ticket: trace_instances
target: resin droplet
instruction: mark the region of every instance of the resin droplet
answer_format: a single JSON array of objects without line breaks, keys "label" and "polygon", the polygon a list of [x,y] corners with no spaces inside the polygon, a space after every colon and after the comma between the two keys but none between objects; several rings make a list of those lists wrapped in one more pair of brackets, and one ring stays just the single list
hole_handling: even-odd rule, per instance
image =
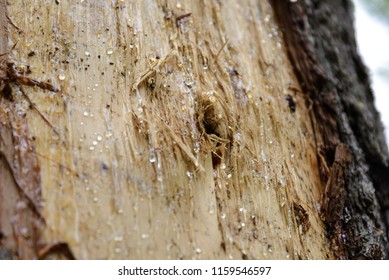
[{"label": "resin droplet", "polygon": [[186,172],[186,173],[189,178],[193,178],[193,172],[189,171]]},{"label": "resin droplet", "polygon": [[153,163],[156,162],[156,157],[153,147],[151,150],[150,148],[149,162]]},{"label": "resin droplet", "polygon": [[64,73],[60,73],[58,76],[59,80],[63,81],[64,79],[65,81],[66,77]]}]

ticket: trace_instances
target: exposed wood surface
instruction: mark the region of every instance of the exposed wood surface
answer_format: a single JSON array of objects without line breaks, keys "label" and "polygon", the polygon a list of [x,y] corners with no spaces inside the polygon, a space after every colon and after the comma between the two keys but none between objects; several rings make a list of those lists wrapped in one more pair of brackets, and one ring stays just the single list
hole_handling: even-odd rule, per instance
[{"label": "exposed wood surface", "polygon": [[333,258],[319,211],[326,183],[320,178],[316,140],[320,137],[313,130],[318,124],[312,109],[313,103],[305,88],[301,89],[271,7],[267,1],[43,1],[16,0],[3,5],[2,12],[7,12],[8,20],[2,19],[7,32],[2,35],[2,51],[9,52],[1,62],[2,80],[12,88],[12,98],[1,97],[0,188],[2,245],[19,258],[52,258],[103,259],[322,259]]}]

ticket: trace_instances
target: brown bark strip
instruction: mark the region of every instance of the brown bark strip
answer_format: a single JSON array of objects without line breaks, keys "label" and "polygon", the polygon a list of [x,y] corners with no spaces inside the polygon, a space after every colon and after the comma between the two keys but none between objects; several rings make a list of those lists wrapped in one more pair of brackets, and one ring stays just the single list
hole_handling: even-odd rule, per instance
[{"label": "brown bark strip", "polygon": [[[31,259],[43,258],[52,253],[62,253],[66,257],[74,258],[65,243],[43,244],[42,239],[42,233],[46,222],[40,211],[42,204],[40,169],[38,158],[35,151],[34,142],[29,131],[26,115],[29,109],[35,109],[44,121],[53,128],[54,132],[58,133],[51,125],[46,118],[42,115],[24,92],[20,85],[35,86],[56,92],[59,90],[47,83],[38,81],[19,75],[8,60],[7,36],[8,24],[12,25],[20,34],[21,30],[11,21],[7,13],[6,1],[0,1],[0,53],[4,54],[0,58],[0,167],[1,172],[0,189],[0,227],[2,252],[7,252],[7,258]],[[13,96],[13,88],[18,85],[20,90],[30,104],[30,108],[23,108]]]},{"label": "brown bark strip", "polygon": [[[379,213],[380,208],[373,190],[373,184],[367,172],[367,164],[363,153],[370,153],[360,142],[362,138],[369,138],[373,136],[360,135],[353,125],[353,119],[358,118],[348,110],[347,95],[353,99],[359,98],[358,91],[352,84],[358,82],[367,84],[367,79],[354,81],[348,77],[360,72],[362,68],[357,66],[349,68],[356,60],[357,54],[350,55],[348,49],[355,49],[355,42],[344,34],[352,33],[351,5],[349,1],[344,1],[335,8],[332,3],[321,3],[315,0],[294,2],[279,0],[272,0],[277,19],[282,30],[289,58],[292,63],[297,77],[303,90],[307,95],[307,100],[313,104],[313,113],[311,117],[316,136],[317,152],[323,186],[323,196],[321,214],[327,229],[329,243],[336,257],[340,259],[349,258],[377,259],[385,257],[386,238],[382,233],[385,229],[385,225]],[[332,22],[346,21],[347,24],[331,26]],[[368,110],[375,112],[374,106]],[[344,49],[344,52],[337,52],[338,49]],[[335,18],[329,19],[329,14]],[[371,224],[376,229],[372,231]]]},{"label": "brown bark strip", "polygon": [[[40,170],[34,148],[28,132],[28,128],[24,113],[15,106],[12,94],[12,78],[11,80],[8,72],[9,66],[7,54],[7,30],[9,18],[6,14],[6,5],[5,1],[0,4],[0,15],[1,20],[0,31],[0,52],[6,54],[0,58],[0,135],[0,159],[1,169],[11,175],[12,181],[5,180],[6,174],[1,174],[3,180],[0,185],[1,191],[1,195],[0,199],[1,205],[0,212],[1,216],[0,227],[1,232],[5,231],[3,246],[17,258],[26,259],[37,258],[38,245],[41,238],[41,231],[45,222],[40,212],[41,202]],[[13,197],[12,193],[19,194]]]},{"label": "brown bark strip", "polygon": [[[344,185],[340,184],[334,184],[335,174],[343,176],[339,180],[344,181],[345,173],[338,170],[337,165],[334,161],[334,155],[337,145],[345,145],[340,143],[335,108],[336,95],[334,91],[328,88],[331,83],[325,75],[323,69],[317,59],[314,47],[312,43],[305,6],[301,2],[295,3],[291,3],[288,1],[274,1],[275,12],[281,26],[286,44],[288,54],[294,68],[297,77],[304,92],[308,94],[307,98],[313,102],[313,117],[317,120],[314,125],[316,141],[317,146],[320,172],[323,183],[326,187],[323,191],[323,201],[325,205],[321,210],[323,219],[327,225],[332,248],[337,258],[345,258],[345,254],[344,250],[338,250],[339,247],[343,249],[342,242],[339,238],[342,234],[341,225],[334,222],[342,216],[343,207],[339,207],[339,205],[344,205],[345,193]],[[333,198],[337,197],[338,206],[332,206],[333,201],[329,201],[329,197]]]},{"label": "brown bark strip", "polygon": [[[314,114],[318,124],[316,140],[326,161],[331,165],[333,161],[336,146],[341,142],[339,138],[335,109],[336,105],[336,94],[333,88],[332,82],[326,74],[323,68],[318,61],[310,32],[305,6],[300,2],[292,3],[288,1],[274,0],[274,9],[282,29],[284,31],[283,35],[285,40],[289,57],[292,63],[297,77],[304,92],[308,94],[307,98],[307,102],[313,102]],[[327,173],[322,171],[323,180],[327,180]]]}]

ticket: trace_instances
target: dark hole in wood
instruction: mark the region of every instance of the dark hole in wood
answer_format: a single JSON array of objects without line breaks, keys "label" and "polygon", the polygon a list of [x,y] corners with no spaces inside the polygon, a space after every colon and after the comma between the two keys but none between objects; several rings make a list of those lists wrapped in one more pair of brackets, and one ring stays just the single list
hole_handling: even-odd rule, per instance
[{"label": "dark hole in wood", "polygon": [[11,86],[9,84],[5,84],[4,89],[3,87],[2,93],[1,93],[4,98],[10,101],[13,101],[12,90]]},{"label": "dark hole in wood", "polygon": [[286,100],[288,104],[288,106],[291,112],[294,113],[296,110],[296,104],[292,96],[288,94],[286,97]]}]

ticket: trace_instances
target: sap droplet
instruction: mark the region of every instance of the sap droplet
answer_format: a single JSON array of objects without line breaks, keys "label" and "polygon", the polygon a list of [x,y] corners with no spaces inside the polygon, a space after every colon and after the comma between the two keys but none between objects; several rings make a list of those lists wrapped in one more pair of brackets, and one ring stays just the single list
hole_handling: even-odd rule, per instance
[{"label": "sap droplet", "polygon": [[25,238],[29,238],[30,236],[30,235],[29,231],[27,227],[24,227],[20,229],[20,231],[21,235]]},{"label": "sap droplet", "polygon": [[153,163],[156,162],[156,156],[154,150],[154,148],[151,148],[149,152],[149,162]]},{"label": "sap droplet", "polygon": [[197,249],[195,250],[196,254],[201,254],[202,251],[201,248],[197,247],[199,248],[195,248]]},{"label": "sap droplet", "polygon": [[91,142],[93,143],[92,144],[95,146],[99,143],[95,140]]},{"label": "sap droplet", "polygon": [[226,218],[226,214],[225,213],[221,213],[220,217],[222,217],[220,218],[224,220]]},{"label": "sap droplet", "polygon": [[192,179],[194,174],[192,173],[194,172],[188,171],[187,170],[186,174],[188,177],[188,178]]},{"label": "sap droplet", "polygon": [[62,81],[66,79],[66,77],[64,73],[60,73],[58,76],[58,79]]},{"label": "sap droplet", "polygon": [[106,52],[107,55],[112,55],[113,53],[113,49],[111,48],[109,48]]},{"label": "sap droplet", "polygon": [[93,200],[96,204],[98,202],[98,198],[96,197],[94,197]]},{"label": "sap droplet", "polygon": [[113,134],[111,130],[107,130],[105,134],[105,136],[108,140],[111,136],[112,137]]},{"label": "sap droplet", "polygon": [[222,170],[226,169],[226,165],[227,164],[223,163],[220,165],[220,167]]},{"label": "sap droplet", "polygon": [[23,209],[27,208],[27,204],[23,201],[21,201],[17,203],[16,206],[17,209]]},{"label": "sap droplet", "polygon": [[188,78],[188,79],[185,80],[185,85],[190,88],[193,86],[194,82],[195,81],[193,81]]},{"label": "sap droplet", "polygon": [[195,154],[199,153],[200,149],[200,142],[196,141],[194,144],[194,150],[193,148]]},{"label": "sap droplet", "polygon": [[142,239],[146,239],[149,238],[149,234],[143,233],[141,236]]},{"label": "sap droplet", "polygon": [[212,215],[215,213],[215,208],[213,204],[210,204],[208,208],[208,213]]},{"label": "sap droplet", "polygon": [[122,242],[123,241],[123,237],[121,236],[115,236],[114,239],[115,242]]},{"label": "sap droplet", "polygon": [[89,112],[88,111],[84,111],[83,115],[85,116],[89,116]]},{"label": "sap droplet", "polygon": [[97,138],[98,141],[102,141],[103,137],[100,135],[98,135]]},{"label": "sap droplet", "polygon": [[85,51],[85,54],[88,58],[90,56],[90,52],[89,51]]},{"label": "sap droplet", "polygon": [[154,63],[157,59],[157,55],[153,52],[149,54],[148,57],[149,61],[152,63]]}]

